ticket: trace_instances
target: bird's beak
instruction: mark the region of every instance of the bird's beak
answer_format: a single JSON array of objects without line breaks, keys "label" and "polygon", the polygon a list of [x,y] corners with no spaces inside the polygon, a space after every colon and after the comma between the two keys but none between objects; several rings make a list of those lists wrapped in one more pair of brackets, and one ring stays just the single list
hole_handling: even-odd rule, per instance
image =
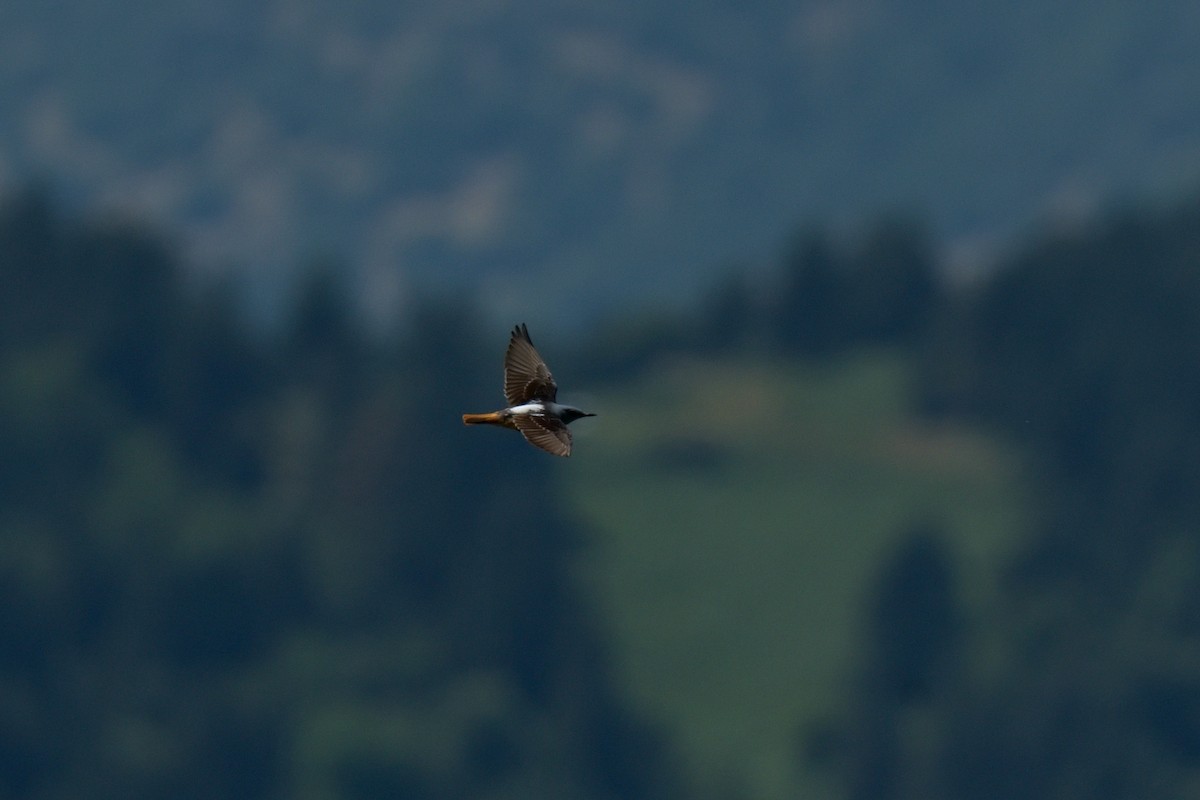
[{"label": "bird's beak", "polygon": [[584,414],[583,412],[583,416],[588,417],[593,417],[598,415],[594,413],[585,412]]}]

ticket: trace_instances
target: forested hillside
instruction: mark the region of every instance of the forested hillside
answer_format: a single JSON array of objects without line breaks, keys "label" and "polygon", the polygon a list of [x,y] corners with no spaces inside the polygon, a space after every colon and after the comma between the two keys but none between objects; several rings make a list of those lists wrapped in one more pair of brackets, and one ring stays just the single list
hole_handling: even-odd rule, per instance
[{"label": "forested hillside", "polygon": [[[0,217],[0,792],[10,797],[653,798],[768,796],[734,767],[713,782],[683,755],[687,745],[655,720],[668,701],[633,692],[613,664],[649,655],[663,638],[621,636],[593,569],[614,523],[625,542],[678,543],[658,595],[696,589],[713,597],[755,597],[764,618],[798,625],[797,610],[770,606],[772,588],[788,584],[782,537],[840,536],[807,549],[857,558],[854,579],[823,598],[856,641],[821,718],[794,719],[794,767],[844,798],[1132,798],[1192,795],[1200,784],[1199,625],[1200,528],[1200,204],[1116,214],[1023,243],[986,281],[944,284],[931,237],[916,223],[886,219],[852,242],[808,227],[765,273],[732,274],[694,308],[591,331],[578,347],[558,344],[550,329],[536,335],[564,386],[641,391],[606,405],[570,460],[550,459],[507,431],[464,429],[457,414],[497,400],[503,336],[468,306],[429,298],[387,332],[363,324],[334,276],[313,272],[280,325],[265,330],[242,315],[239,285],[199,280],[154,230],[75,217],[45,195],[7,197]],[[1016,454],[1020,528],[1006,545],[977,549],[992,561],[964,570],[955,533],[981,506],[959,496],[951,516],[913,522],[879,548],[861,524],[889,496],[898,508],[930,496],[930,466],[961,464],[962,446],[982,458],[995,446]],[[689,665],[721,667],[705,676],[719,714],[693,714],[687,739],[720,743],[745,731],[746,711],[784,702],[758,681],[772,636],[713,605],[714,650],[688,650]],[[829,516],[828,525],[788,526],[805,444],[831,454],[804,504]],[[627,602],[619,613],[679,640],[697,622],[690,605],[652,619]],[[713,513],[667,513],[666,499],[709,486]],[[681,399],[680,363],[725,384]],[[634,481],[645,512],[596,504]],[[757,545],[776,570],[743,570],[737,544]],[[919,428],[958,432],[942,439],[882,438]],[[938,497],[971,484],[938,477]],[[778,412],[773,395],[811,404]],[[992,481],[987,508],[1003,512]],[[967,583],[992,576],[994,591]]]},{"label": "forested hillside", "polygon": [[296,797],[684,797],[662,743],[613,692],[592,612],[565,569],[581,533],[555,496],[551,461],[508,443],[463,436],[458,403],[496,394],[495,365],[465,309],[428,307],[393,342],[368,341],[329,279],[314,278],[288,323],[268,340],[251,335],[225,287],[187,285],[171,251],[145,231],[91,225],[61,216],[43,197],[10,198],[0,218],[0,543],[0,750],[0,792],[9,797]]},{"label": "forested hillside", "polygon": [[1047,798],[1189,796],[1200,788],[1200,672],[1196,658],[1200,644],[1200,350],[1200,203],[1194,201],[1154,213],[1120,213],[1080,229],[1047,235],[1014,254],[995,279],[960,298],[921,356],[927,412],[976,421],[1027,452],[1026,483],[1034,491],[1034,523],[1012,562],[1001,565],[1002,591],[995,608],[963,618],[943,559],[923,544],[898,555],[881,573],[868,618],[866,647],[849,713],[824,753],[853,798]]}]

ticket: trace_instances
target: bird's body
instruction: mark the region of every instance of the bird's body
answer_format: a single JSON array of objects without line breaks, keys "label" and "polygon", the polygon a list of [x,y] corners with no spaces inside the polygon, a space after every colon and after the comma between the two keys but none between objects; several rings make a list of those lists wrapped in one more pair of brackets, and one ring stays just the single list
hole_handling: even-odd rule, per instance
[{"label": "bird's body", "polygon": [[518,416],[525,415],[549,415],[561,418],[570,407],[557,404],[553,402],[534,401],[517,406],[514,406],[507,409],[510,414]]},{"label": "bird's body", "polygon": [[504,392],[508,406],[500,410],[482,414],[463,414],[463,424],[493,424],[517,430],[533,445],[558,456],[570,456],[573,441],[567,425],[577,419],[595,415],[571,406],[556,403],[557,386],[544,361],[534,348],[525,325],[521,324],[513,330],[505,357],[504,370]]}]

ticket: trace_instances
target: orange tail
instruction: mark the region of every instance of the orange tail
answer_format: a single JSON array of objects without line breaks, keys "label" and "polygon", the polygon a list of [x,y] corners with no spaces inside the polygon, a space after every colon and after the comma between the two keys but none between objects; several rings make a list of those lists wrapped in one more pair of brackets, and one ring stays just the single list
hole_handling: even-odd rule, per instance
[{"label": "orange tail", "polygon": [[464,425],[487,424],[505,425],[498,412],[489,412],[491,413],[473,414],[463,414],[462,417]]}]

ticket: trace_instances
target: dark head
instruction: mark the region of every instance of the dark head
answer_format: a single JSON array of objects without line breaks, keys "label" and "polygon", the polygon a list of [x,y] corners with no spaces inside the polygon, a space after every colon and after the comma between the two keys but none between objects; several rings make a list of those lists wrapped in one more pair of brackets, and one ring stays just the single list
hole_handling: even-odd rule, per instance
[{"label": "dark head", "polygon": [[596,414],[583,411],[577,408],[568,406],[562,406],[561,417],[563,422],[568,424],[578,419],[585,417],[591,417],[596,416]]}]

